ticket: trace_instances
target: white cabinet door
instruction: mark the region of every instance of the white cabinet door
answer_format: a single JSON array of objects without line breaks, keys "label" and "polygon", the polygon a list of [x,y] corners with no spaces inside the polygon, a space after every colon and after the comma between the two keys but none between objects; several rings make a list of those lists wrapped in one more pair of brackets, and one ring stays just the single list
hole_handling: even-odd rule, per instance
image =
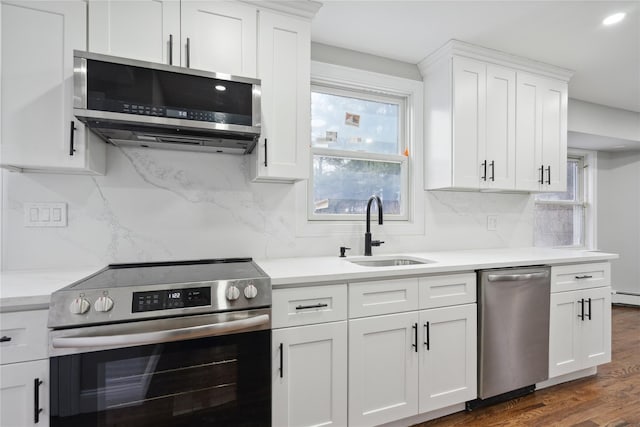
[{"label": "white cabinet door", "polygon": [[516,168],[516,186],[518,190],[539,191],[566,191],[567,151],[567,83],[518,72],[516,88],[516,151],[517,155]]},{"label": "white cabinet door", "polygon": [[549,374],[550,378],[609,362],[611,357],[611,287],[606,287],[590,289],[555,293],[551,294],[549,365]]},{"label": "white cabinet door", "polygon": [[413,312],[349,320],[349,426],[372,426],[414,415],[418,413],[418,346],[416,340],[418,324],[418,312]]},{"label": "white cabinet door", "polygon": [[2,2],[0,6],[2,66],[1,79],[1,165],[28,170],[42,170],[68,172],[104,173],[105,144],[96,138],[89,141],[84,125],[72,116],[73,76],[73,49],[86,49],[86,3],[78,1],[68,2]]},{"label": "white cabinet door", "polygon": [[514,70],[493,65],[487,65],[486,84],[486,152],[480,152],[480,161],[486,161],[486,179],[481,180],[480,188],[503,189],[507,190],[515,188],[515,106],[516,98],[515,94],[516,74]]},{"label": "white cabinet door", "polygon": [[584,291],[583,296],[585,300],[585,308],[587,315],[582,325],[583,364],[583,368],[595,366],[611,361],[611,290],[608,286]]},{"label": "white cabinet door", "polygon": [[580,314],[578,310],[580,306],[578,302],[580,299],[581,291],[573,291],[569,292],[552,293],[550,299],[550,331],[549,354],[549,378],[561,375],[581,369],[580,326],[580,320],[577,316]]},{"label": "white cabinet door", "polygon": [[541,164],[545,167],[542,191],[566,191],[567,169],[567,83],[545,79],[541,79],[541,122]]},{"label": "white cabinet door", "polygon": [[[46,360],[18,363],[0,366],[0,426],[49,426],[49,362],[47,358]],[[35,404],[37,399],[39,404],[38,408],[43,410],[38,412],[36,421],[36,411]]]},{"label": "white cabinet door", "polygon": [[89,33],[88,44],[89,51],[158,63],[174,65],[180,65],[180,2],[168,0],[137,0],[133,1],[107,0],[91,0],[88,4],[88,29]]},{"label": "white cabinet door", "polygon": [[419,394],[420,398],[419,409],[420,414],[477,398],[476,335],[476,303],[467,305],[431,309],[420,312],[420,371]]},{"label": "white cabinet door", "polygon": [[338,322],[273,330],[272,349],[273,370],[272,375],[273,404],[272,425],[277,426],[326,426],[331,425],[339,427],[347,425],[347,322]]},{"label": "white cabinet door", "polygon": [[251,77],[256,77],[257,12],[255,8],[231,1],[181,1],[181,50],[182,66],[215,72]]},{"label": "white cabinet door", "polygon": [[294,181],[308,178],[309,171],[310,133],[310,25],[308,21],[261,10],[259,14],[258,75],[262,82],[262,135],[253,155],[252,175],[253,181]]},{"label": "white cabinet door", "polygon": [[484,160],[479,160],[484,154],[486,150],[486,67],[485,63],[462,57],[454,56],[453,61],[453,103],[452,107],[453,121],[453,186],[459,188],[478,188],[484,168],[481,164]]}]

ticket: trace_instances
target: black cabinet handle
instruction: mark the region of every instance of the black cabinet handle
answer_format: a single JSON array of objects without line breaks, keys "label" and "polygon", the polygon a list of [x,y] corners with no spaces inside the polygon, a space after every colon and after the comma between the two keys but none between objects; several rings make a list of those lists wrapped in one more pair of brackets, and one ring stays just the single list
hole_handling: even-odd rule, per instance
[{"label": "black cabinet handle", "polygon": [[296,310],[300,310],[316,308],[321,308],[328,307],[328,304],[324,303],[317,303],[319,304],[311,305],[305,305],[307,306],[300,305],[296,306]]},{"label": "black cabinet handle", "polygon": [[551,166],[548,166],[547,169],[548,173],[548,177],[547,184],[550,185],[551,185]]},{"label": "black cabinet handle", "polygon": [[418,351],[418,325],[417,323],[413,323],[415,324],[411,327],[414,329],[414,344],[412,344],[412,347],[414,347],[416,354]]},{"label": "black cabinet handle", "polygon": [[540,178],[539,182],[540,184],[544,184],[544,165],[541,165],[540,169],[539,167],[540,173]]},{"label": "black cabinet handle", "polygon": [[491,181],[495,181],[495,161],[491,161],[490,165],[491,167]]},{"label": "black cabinet handle", "polygon": [[0,338],[0,342],[8,342],[12,340],[12,337],[8,336],[3,336]]},{"label": "black cabinet handle", "polygon": [[575,279],[579,280],[584,279],[589,279],[594,277],[590,275],[583,275],[581,276],[575,276]]},{"label": "black cabinet handle", "polygon": [[187,37],[186,40],[186,67],[189,68],[190,68],[190,38]]},{"label": "black cabinet handle", "polygon": [[70,125],[70,143],[69,156],[73,156],[75,151],[76,151],[74,147],[74,136],[76,128],[75,126],[75,122],[71,120]]},{"label": "black cabinet handle", "polygon": [[584,299],[580,299],[582,300],[578,301],[581,305],[581,314],[578,315],[579,319],[580,317],[583,322],[584,320],[585,315],[584,304],[585,300]]},{"label": "black cabinet handle", "polygon": [[424,326],[426,329],[426,340],[424,343],[426,346],[427,350],[430,350],[430,322],[426,322],[424,325]]},{"label": "black cabinet handle", "polygon": [[173,36],[171,33],[169,36],[169,65],[173,65],[172,61],[173,51]]},{"label": "black cabinet handle", "polygon": [[39,388],[43,383],[39,378],[35,378],[34,381],[34,423],[39,423],[39,419],[40,413],[44,410],[40,407],[39,398]]},{"label": "black cabinet handle", "polygon": [[485,160],[481,165],[483,169],[483,176],[480,178],[484,181],[488,180],[487,179],[487,161]]},{"label": "black cabinet handle", "polygon": [[591,305],[592,299],[590,298],[588,298],[588,312],[587,316],[588,320],[590,320],[592,319],[591,315],[592,309]]},{"label": "black cabinet handle", "polygon": [[267,145],[267,138],[265,138],[264,143],[264,165],[266,168],[268,164],[267,159],[267,152],[268,154]]},{"label": "black cabinet handle", "polygon": [[280,378],[283,378],[283,343],[280,343],[279,346],[279,374]]}]

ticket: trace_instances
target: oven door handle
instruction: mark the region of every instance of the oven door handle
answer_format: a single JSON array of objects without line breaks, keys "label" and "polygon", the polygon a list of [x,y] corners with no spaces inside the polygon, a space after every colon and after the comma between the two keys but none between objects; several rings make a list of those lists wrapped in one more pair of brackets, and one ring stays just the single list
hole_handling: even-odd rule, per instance
[{"label": "oven door handle", "polygon": [[247,318],[225,322],[165,330],[126,334],[112,335],[83,336],[69,337],[56,337],[52,338],[52,346],[55,348],[75,348],[121,346],[128,346],[160,343],[215,336],[257,327],[269,323],[270,319],[269,314],[263,314]]}]

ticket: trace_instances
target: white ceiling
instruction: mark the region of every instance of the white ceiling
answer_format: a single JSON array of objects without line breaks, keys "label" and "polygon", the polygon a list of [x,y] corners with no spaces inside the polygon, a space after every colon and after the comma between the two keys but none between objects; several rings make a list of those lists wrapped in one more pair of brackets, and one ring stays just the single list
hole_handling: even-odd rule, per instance
[{"label": "white ceiling", "polygon": [[[618,108],[640,112],[640,1],[409,1],[359,1],[325,0],[312,22],[312,41],[344,48],[415,64],[452,38],[574,70],[575,74],[569,83],[569,97]],[[627,17],[620,23],[610,28],[600,24],[606,16],[619,11],[627,12]]]}]

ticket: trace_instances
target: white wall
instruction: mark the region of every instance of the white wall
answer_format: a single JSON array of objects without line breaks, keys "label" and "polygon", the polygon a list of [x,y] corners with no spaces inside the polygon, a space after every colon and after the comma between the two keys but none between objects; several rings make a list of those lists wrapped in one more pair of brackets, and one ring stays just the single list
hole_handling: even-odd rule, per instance
[{"label": "white wall", "polygon": [[[339,245],[351,246],[353,255],[363,253],[364,218],[355,225],[351,233],[310,237],[296,236],[295,205],[296,187],[286,184],[253,184],[247,180],[248,157],[240,156],[112,147],[108,146],[107,175],[101,177],[14,173],[3,170],[2,263],[4,270],[44,268],[71,268],[81,266],[99,266],[112,262],[245,256],[257,258],[323,255],[337,255]],[[387,242],[374,251],[378,253],[450,249],[530,246],[532,242],[532,203],[530,195],[440,192],[419,192],[417,203],[425,210],[425,230],[417,234],[400,236],[387,233],[384,225],[372,225],[374,236]],[[68,228],[31,228],[23,226],[23,203],[48,201],[68,203]],[[486,217],[488,213],[499,215],[498,231],[486,231]]]},{"label": "white wall", "polygon": [[639,295],[632,301],[640,305],[640,152],[614,152],[608,153],[600,152],[598,156],[598,243],[599,249],[620,254],[620,259],[612,261],[612,282],[614,290],[627,293],[633,293]]}]

